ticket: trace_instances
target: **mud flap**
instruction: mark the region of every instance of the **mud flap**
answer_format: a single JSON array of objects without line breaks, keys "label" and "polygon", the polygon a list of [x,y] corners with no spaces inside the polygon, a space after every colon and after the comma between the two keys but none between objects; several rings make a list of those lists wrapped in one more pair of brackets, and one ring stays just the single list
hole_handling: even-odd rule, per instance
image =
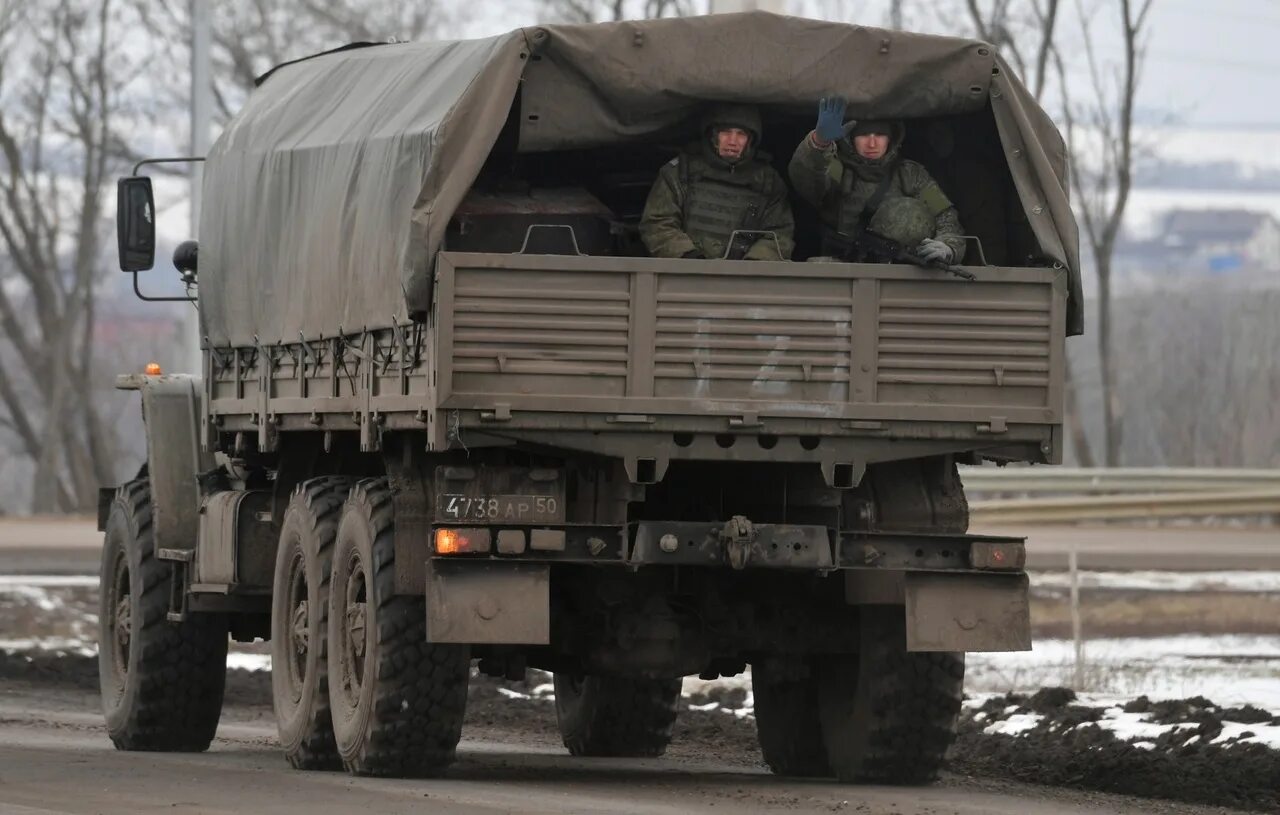
[{"label": "mud flap", "polygon": [[550,643],[549,582],[549,566],[545,564],[492,562],[471,560],[449,561],[434,559],[426,563],[426,618],[427,640],[432,643],[544,645]]},{"label": "mud flap", "polygon": [[956,652],[1006,651],[1030,650],[1029,581],[1024,573],[1001,575],[950,574],[916,572],[905,574],[905,601],[907,650],[915,652],[945,651]]}]

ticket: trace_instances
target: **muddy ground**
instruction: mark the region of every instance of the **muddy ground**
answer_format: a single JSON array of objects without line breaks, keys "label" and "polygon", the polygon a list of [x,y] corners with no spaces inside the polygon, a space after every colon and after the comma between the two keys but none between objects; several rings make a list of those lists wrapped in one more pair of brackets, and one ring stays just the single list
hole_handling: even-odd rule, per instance
[{"label": "muddy ground", "polygon": [[[1147,749],[1124,742],[1111,733],[1090,724],[1101,716],[1101,709],[1077,704],[1071,690],[1047,689],[1030,696],[1014,694],[989,699],[980,707],[966,709],[948,763],[948,773],[980,782],[1016,781],[1266,812],[1280,812],[1280,752],[1257,744],[1208,744],[1228,721],[1280,724],[1270,713],[1253,708],[1222,709],[1204,698],[1154,704],[1141,699],[1130,702],[1132,712],[1150,712],[1153,722],[1192,722],[1193,726],[1165,734]],[[512,682],[472,677],[465,730],[469,738],[545,744],[556,741],[555,709],[544,687],[548,676],[534,671],[524,682]],[[673,758],[708,758],[738,766],[761,766],[752,718],[742,710],[748,699],[743,689],[715,688],[712,692],[686,700],[691,705],[719,704],[716,710],[682,710],[670,752]],[[0,699],[10,692],[28,696],[35,691],[61,705],[86,710],[96,708],[97,668],[95,657],[41,653],[15,654],[0,652]],[[272,713],[269,673],[229,670],[224,718],[228,721],[269,721]],[[1038,713],[1045,717],[1035,728],[1017,736],[985,734],[992,723],[1020,713]]]}]

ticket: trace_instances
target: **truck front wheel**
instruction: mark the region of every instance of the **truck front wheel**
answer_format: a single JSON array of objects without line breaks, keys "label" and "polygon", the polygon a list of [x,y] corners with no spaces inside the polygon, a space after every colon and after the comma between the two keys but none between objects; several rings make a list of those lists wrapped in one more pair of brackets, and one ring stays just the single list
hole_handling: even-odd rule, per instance
[{"label": "truck front wheel", "polygon": [[228,644],[228,624],[224,615],[190,615],[181,623],[168,622],[172,567],[156,558],[150,488],[147,479],[137,479],[118,488],[108,516],[102,558],[99,624],[99,672],[101,696],[109,736],[118,750],[197,752],[207,749],[215,734],[222,706]]},{"label": "truck front wheel", "polygon": [[670,742],[682,683],[680,679],[661,680],[598,676],[578,676],[556,673],[554,677],[555,701],[558,725],[564,744],[574,756],[653,757],[662,755]]},{"label": "truck front wheel", "polygon": [[405,777],[428,775],[453,762],[465,711],[470,662],[467,646],[427,643],[424,598],[395,595],[395,559],[392,497],[385,479],[366,479],[355,483],[344,506],[335,541],[329,597],[328,636],[329,693],[336,746],[345,767],[354,774]]},{"label": "truck front wheel", "polygon": [[311,479],[300,484],[291,497],[282,524],[273,583],[271,632],[273,700],[280,742],[289,763],[297,769],[336,769],[342,767],[334,741],[328,694],[327,647],[329,588],[332,554],[339,518],[353,480],[348,477],[334,476]]},{"label": "truck front wheel", "polygon": [[860,610],[861,648],[859,654],[827,656],[816,661],[817,697],[828,761],[835,775],[843,781],[910,785],[928,783],[935,779],[954,734],[962,699],[965,654],[945,652],[906,652],[904,610],[899,606],[867,606]]}]

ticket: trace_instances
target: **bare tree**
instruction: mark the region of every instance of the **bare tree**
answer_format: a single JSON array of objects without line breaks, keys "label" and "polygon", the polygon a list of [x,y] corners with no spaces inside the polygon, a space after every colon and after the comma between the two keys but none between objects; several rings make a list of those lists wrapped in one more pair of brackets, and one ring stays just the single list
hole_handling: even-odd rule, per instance
[{"label": "bare tree", "polygon": [[[225,121],[239,108],[258,77],[281,62],[356,42],[415,41],[435,36],[465,19],[467,11],[448,12],[441,3],[406,3],[394,0],[225,0],[214,3],[212,21],[214,96],[218,119]],[[191,25],[190,0],[134,0],[144,18],[146,28],[155,36],[157,47],[168,42],[174,64],[187,64]],[[183,83],[176,83],[168,92],[173,104],[186,104],[186,73],[182,74]]]},{"label": "bare tree", "polygon": [[1156,465],[1216,467],[1280,467],[1280,363],[1270,351],[1280,345],[1280,322],[1273,317],[1280,309],[1280,294],[1268,282],[1224,281],[1210,288],[1197,279],[1178,282],[1162,280],[1159,288],[1117,296],[1114,311],[1119,362],[1126,374],[1117,385],[1131,403],[1154,406],[1134,428],[1138,433],[1125,434],[1126,455]]},{"label": "bare tree", "polygon": [[0,402],[4,420],[35,467],[33,511],[87,510],[95,506],[97,485],[113,481],[114,439],[95,398],[95,287],[101,276],[100,254],[104,230],[104,195],[124,152],[117,130],[122,92],[133,69],[111,44],[120,27],[119,6],[111,0],[53,0],[49,2],[0,5],[0,221],[0,339]]},{"label": "bare tree", "polygon": [[965,8],[976,36],[996,47],[1013,65],[1038,100],[1042,98],[1052,64],[1051,57],[1055,50],[1061,0],[965,0]]},{"label": "bare tree", "polygon": [[[1071,185],[1076,197],[1075,208],[1080,219],[1098,281],[1098,342],[1105,437],[1103,459],[1110,467],[1119,464],[1123,448],[1123,402],[1117,389],[1112,317],[1112,271],[1114,254],[1131,191],[1135,158],[1134,137],[1134,111],[1144,57],[1146,28],[1153,0],[1119,0],[1119,25],[1123,54],[1120,66],[1105,66],[1095,47],[1095,21],[1101,10],[1097,4],[1087,7],[1082,0],[1075,0],[1074,11],[1079,22],[1090,79],[1091,94],[1072,93],[1068,85],[1066,64],[1058,44],[1062,0],[1031,0],[1025,3],[1008,0],[963,0],[975,33],[999,48],[1023,76],[1037,98],[1044,98],[1051,77],[1056,75],[1068,152]],[[1087,467],[1096,461],[1084,427],[1076,379],[1068,368],[1067,421],[1078,460]]]},{"label": "bare tree", "polygon": [[1123,53],[1119,66],[1103,65],[1094,43],[1093,20],[1098,8],[1086,8],[1082,0],[1075,0],[1093,92],[1091,101],[1076,107],[1069,103],[1063,105],[1072,182],[1077,198],[1076,205],[1093,261],[1098,284],[1098,340],[1105,433],[1105,464],[1116,467],[1121,461],[1123,445],[1123,403],[1117,383],[1117,361],[1113,342],[1112,301],[1113,257],[1132,189],[1135,154],[1134,123],[1135,107],[1145,53],[1146,26],[1153,0],[1119,0],[1119,23]]},{"label": "bare tree", "polygon": [[586,23],[686,16],[696,13],[694,0],[539,0],[539,14],[549,22]]},{"label": "bare tree", "polygon": [[[1039,101],[1043,102],[1050,75],[1055,71],[1059,77],[1064,77],[1064,69],[1058,45],[1061,0],[1032,0],[1028,3],[1015,4],[1013,0],[964,0],[964,8],[976,36],[992,44],[1009,60]],[[1096,460],[1085,426],[1079,395],[1079,380],[1068,356],[1066,363],[1065,420],[1077,461],[1083,466],[1095,466]],[[1065,83],[1059,83],[1063,106],[1070,105]]]}]

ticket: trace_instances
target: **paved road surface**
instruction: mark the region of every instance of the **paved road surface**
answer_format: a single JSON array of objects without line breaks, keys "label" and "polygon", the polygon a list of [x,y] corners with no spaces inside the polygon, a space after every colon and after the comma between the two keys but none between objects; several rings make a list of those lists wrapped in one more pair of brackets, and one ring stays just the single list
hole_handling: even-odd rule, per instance
[{"label": "paved road surface", "polygon": [[212,750],[206,754],[121,753],[110,748],[97,715],[86,711],[40,711],[29,700],[0,695],[0,815],[150,815],[154,813],[226,815],[347,815],[351,813],[469,815],[504,813],[573,815],[682,815],[689,813],[845,812],[902,815],[1083,815],[1087,813],[1153,813],[1202,815],[1222,810],[994,782],[985,784],[953,778],[925,789],[841,786],[830,782],[787,782],[764,773],[705,761],[576,759],[550,747],[463,741],[459,761],[444,778],[425,780],[358,779],[343,773],[304,773],[288,769],[274,745],[274,727],[262,722],[223,724]]},{"label": "paved road surface", "polygon": [[[1077,547],[1081,568],[1093,570],[1167,570],[1171,571],[1280,570],[1280,528],[1260,529],[1228,529],[1213,527],[1070,527],[993,526],[973,530],[995,534],[1028,536],[1029,569],[1065,570],[1070,547]],[[101,537],[91,519],[0,519],[0,574],[90,574],[98,572]]]}]

